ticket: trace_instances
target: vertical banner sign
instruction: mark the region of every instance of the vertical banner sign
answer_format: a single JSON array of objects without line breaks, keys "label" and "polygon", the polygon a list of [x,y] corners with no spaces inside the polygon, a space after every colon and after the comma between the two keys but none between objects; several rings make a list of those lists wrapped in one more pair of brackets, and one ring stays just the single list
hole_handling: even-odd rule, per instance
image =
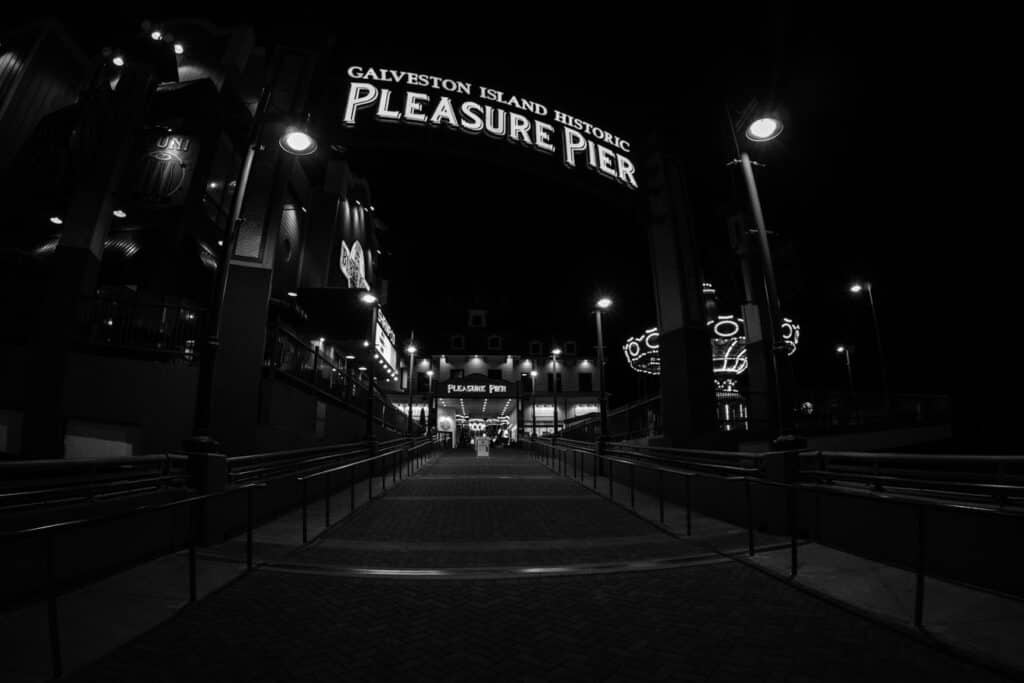
[{"label": "vertical banner sign", "polygon": [[328,286],[370,290],[371,258],[368,224],[368,218],[364,207],[347,199],[340,199],[337,209],[335,230],[335,245],[332,250],[331,262],[328,278]]},{"label": "vertical banner sign", "polygon": [[199,153],[199,141],[191,136],[166,134],[162,132],[154,132],[144,136],[140,152],[136,158],[131,195],[137,205],[150,208],[166,208],[184,205]]},{"label": "vertical banner sign", "polygon": [[637,190],[636,167],[630,156],[631,146],[629,141],[591,123],[540,103],[490,88],[452,79],[397,70],[353,65],[346,70],[351,81],[348,85],[342,123],[349,127],[356,126],[361,116],[372,116],[375,121],[443,128],[471,135],[483,134],[491,139],[502,140],[551,156],[557,155],[567,169],[583,168],[632,190]]}]

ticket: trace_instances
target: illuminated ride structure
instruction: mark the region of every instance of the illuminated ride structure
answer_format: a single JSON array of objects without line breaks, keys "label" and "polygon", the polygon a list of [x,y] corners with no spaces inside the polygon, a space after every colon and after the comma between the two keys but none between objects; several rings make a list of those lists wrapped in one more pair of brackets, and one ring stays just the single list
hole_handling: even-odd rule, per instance
[{"label": "illuminated ride structure", "polygon": [[[715,388],[717,417],[724,430],[747,429],[749,416],[744,376],[749,364],[747,352],[745,322],[740,316],[719,314],[716,293],[711,284],[705,283],[703,288],[707,313],[706,324],[709,331]],[[651,327],[641,335],[628,338],[623,346],[625,357],[631,369],[638,373],[659,376],[661,371],[658,327]],[[792,356],[798,348],[800,336],[800,326],[790,318],[784,316],[780,324],[781,339],[786,346],[788,355]]]}]

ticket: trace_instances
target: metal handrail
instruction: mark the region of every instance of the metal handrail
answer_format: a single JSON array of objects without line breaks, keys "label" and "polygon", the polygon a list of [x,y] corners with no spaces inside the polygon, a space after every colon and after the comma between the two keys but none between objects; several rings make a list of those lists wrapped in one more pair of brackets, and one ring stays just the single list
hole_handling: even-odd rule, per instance
[{"label": "metal handrail", "polygon": [[[350,501],[350,512],[356,510],[355,487],[355,468],[364,464],[369,464],[367,476],[368,495],[367,502],[373,499],[373,463],[379,460],[384,461],[390,458],[393,462],[391,470],[393,484],[402,478],[402,465],[406,466],[406,477],[412,474],[413,466],[409,458],[410,453],[415,455],[416,464],[422,464],[422,451],[426,448],[434,446],[437,442],[436,438],[421,437],[412,439],[401,446],[389,449],[367,458],[338,465],[312,473],[297,476],[295,480],[301,484],[302,530],[302,538],[304,544],[309,542],[308,529],[308,482],[325,477],[324,497],[325,515],[324,531],[330,527],[331,497],[331,475],[347,470],[351,473],[349,477]],[[381,468],[382,492],[386,490],[387,466]],[[402,455],[400,462],[397,456]]]},{"label": "metal handrail", "polygon": [[42,505],[49,505],[92,499],[114,493],[126,494],[157,489],[164,489],[173,484],[185,484],[185,475],[162,475],[150,477],[124,478],[114,480],[37,489],[33,489],[5,492],[0,492],[0,509],[8,511]]},{"label": "metal handrail", "polygon": [[[725,476],[713,473],[694,471],[676,472],[659,465],[634,461],[626,461],[630,467],[630,507],[635,510],[635,467],[658,472],[659,520],[664,524],[664,499],[663,474],[670,473],[682,475],[686,484],[686,516],[687,536],[692,535],[692,499],[691,482],[694,477],[712,478],[725,481],[743,482],[745,489],[748,544],[748,555],[755,556],[753,508],[751,485],[776,487],[787,490],[788,520],[791,552],[790,569],[791,577],[796,577],[798,568],[798,501],[800,492],[857,498],[889,504],[907,505],[917,510],[917,561],[914,569],[916,577],[914,623],[919,629],[923,624],[925,564],[927,555],[926,511],[963,512],[997,517],[1019,519],[1024,518],[1024,510],[1007,510],[963,503],[952,503],[868,490],[861,490],[799,482],[783,482],[745,475],[741,476]],[[566,450],[592,455],[593,488],[597,490],[597,459],[611,463],[624,461],[599,452],[596,448],[563,447],[559,457],[559,445],[533,440],[532,445],[549,451],[546,464],[557,472],[567,476]],[[609,500],[614,501],[614,469],[608,466]],[[576,476],[575,457],[572,476]]]},{"label": "metal handrail", "polygon": [[[129,510],[99,516],[56,522],[18,530],[0,531],[0,541],[43,535],[45,539],[48,619],[52,671],[55,679],[63,675],[63,665],[59,633],[59,620],[57,608],[57,599],[61,593],[61,587],[56,578],[56,534],[65,531],[84,528],[174,508],[186,506],[189,512],[189,602],[195,602],[197,595],[196,549],[197,523],[193,509],[195,503],[235,494],[241,490],[247,493],[247,541],[246,546],[247,570],[253,569],[253,492],[266,484],[255,483],[223,491],[198,495],[165,503],[139,506]],[[94,583],[98,578],[85,584]]]}]

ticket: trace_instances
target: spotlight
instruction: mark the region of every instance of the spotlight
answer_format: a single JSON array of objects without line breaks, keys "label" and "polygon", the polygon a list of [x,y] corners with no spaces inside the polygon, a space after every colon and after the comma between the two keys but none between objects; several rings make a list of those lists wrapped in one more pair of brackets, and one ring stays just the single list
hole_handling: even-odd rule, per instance
[{"label": "spotlight", "polygon": [[174,46],[174,50],[175,54],[180,55],[184,54],[184,48],[182,44],[180,43],[175,43]]}]

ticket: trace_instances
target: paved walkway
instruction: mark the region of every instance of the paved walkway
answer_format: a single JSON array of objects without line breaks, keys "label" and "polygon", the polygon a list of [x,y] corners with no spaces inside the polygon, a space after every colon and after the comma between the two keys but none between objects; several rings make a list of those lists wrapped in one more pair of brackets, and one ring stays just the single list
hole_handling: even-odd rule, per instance
[{"label": "paved walkway", "polygon": [[1005,679],[945,653],[921,639],[881,625],[792,588],[758,570],[709,553],[700,545],[677,539],[571,481],[554,475],[523,453],[499,451],[486,462],[461,454],[446,455],[332,528],[316,542],[286,554],[230,584],[72,676],[75,681],[122,681],[555,680],[808,681],[912,680],[984,681]]}]

